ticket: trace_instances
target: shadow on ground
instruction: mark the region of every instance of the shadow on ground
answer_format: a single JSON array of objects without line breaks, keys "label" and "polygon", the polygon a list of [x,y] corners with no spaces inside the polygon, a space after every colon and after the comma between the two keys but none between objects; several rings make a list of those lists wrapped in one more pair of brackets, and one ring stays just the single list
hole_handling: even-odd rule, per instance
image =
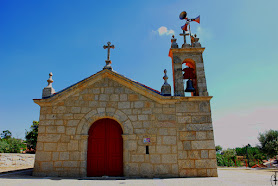
[{"label": "shadow on ground", "polygon": [[[59,180],[97,180],[101,181],[101,180],[105,181],[114,180],[154,180],[159,179],[164,180],[169,179],[167,180],[174,179],[184,179],[179,177],[175,178],[171,177],[171,178],[134,178],[116,177],[83,177],[85,178],[75,177],[70,178],[68,177],[38,177],[32,176],[33,168],[29,168],[27,169],[23,169],[11,171],[4,172],[0,173],[0,179],[40,179]],[[203,177],[195,177],[197,179],[199,179]],[[205,177],[204,178],[208,178],[206,177]]]}]

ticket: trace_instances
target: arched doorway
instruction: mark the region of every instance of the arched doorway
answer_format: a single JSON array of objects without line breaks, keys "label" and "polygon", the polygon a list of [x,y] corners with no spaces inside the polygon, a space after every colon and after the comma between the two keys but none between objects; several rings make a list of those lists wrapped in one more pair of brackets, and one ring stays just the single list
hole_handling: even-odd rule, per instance
[{"label": "arched doorway", "polygon": [[87,177],[106,176],[123,176],[123,142],[122,135],[123,131],[119,123],[112,119],[104,118],[106,119],[101,119],[97,121],[90,127],[89,132],[88,142],[87,161]]}]

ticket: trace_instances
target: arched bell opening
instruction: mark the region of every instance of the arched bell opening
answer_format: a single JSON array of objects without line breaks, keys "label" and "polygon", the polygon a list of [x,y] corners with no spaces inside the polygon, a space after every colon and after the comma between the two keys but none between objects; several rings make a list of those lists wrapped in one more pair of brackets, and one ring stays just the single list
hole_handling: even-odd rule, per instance
[{"label": "arched bell opening", "polygon": [[185,82],[185,96],[189,95],[190,96],[197,96],[199,95],[197,85],[196,65],[195,61],[189,58],[188,58],[184,60],[182,64],[183,78]]}]

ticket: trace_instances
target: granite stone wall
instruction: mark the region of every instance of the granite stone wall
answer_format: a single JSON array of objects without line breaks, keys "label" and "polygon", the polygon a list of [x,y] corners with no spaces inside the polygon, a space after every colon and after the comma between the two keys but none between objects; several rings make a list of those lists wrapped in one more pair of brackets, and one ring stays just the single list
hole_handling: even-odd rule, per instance
[{"label": "granite stone wall", "polygon": [[[110,118],[115,120],[120,124],[123,129],[123,145],[124,177],[176,177],[217,176],[217,169],[213,131],[211,118],[209,98],[200,97],[190,98],[179,98],[171,97],[166,101],[162,99],[159,101],[152,99],[147,96],[148,92],[144,94],[140,94],[128,87],[110,78],[106,77],[86,87],[81,86],[65,98],[59,98],[54,102],[49,104],[41,105],[39,133],[35,163],[34,175],[39,176],[70,176],[83,177],[87,176],[86,169],[88,131],[92,124],[99,119],[106,118]],[[146,144],[143,143],[143,138],[150,138],[150,143]],[[149,146],[149,154],[146,154],[145,145]]]}]

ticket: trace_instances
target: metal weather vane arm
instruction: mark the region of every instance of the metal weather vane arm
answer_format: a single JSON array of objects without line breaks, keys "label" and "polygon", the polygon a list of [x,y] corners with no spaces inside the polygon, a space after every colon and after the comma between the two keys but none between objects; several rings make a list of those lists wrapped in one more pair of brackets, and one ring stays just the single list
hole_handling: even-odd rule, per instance
[{"label": "metal weather vane arm", "polygon": [[[183,33],[179,35],[182,36],[184,37],[184,44],[186,44],[186,35],[190,35],[191,36],[190,22],[194,21],[200,24],[200,16],[197,17],[193,19],[188,19],[187,17],[187,13],[184,11],[180,13],[179,17],[182,21],[183,19],[186,20],[185,26],[184,24],[181,28],[183,31]],[[186,31],[189,31],[189,33],[186,33]]]}]

